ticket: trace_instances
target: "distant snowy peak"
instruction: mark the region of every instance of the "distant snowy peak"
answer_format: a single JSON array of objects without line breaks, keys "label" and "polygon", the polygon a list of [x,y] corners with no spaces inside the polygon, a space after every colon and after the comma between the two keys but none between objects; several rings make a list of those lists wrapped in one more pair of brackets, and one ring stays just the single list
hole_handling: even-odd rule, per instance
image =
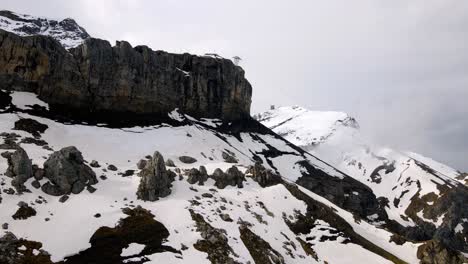
[{"label": "distant snowy peak", "polygon": [[28,15],[19,14],[5,10],[0,10],[0,29],[14,33],[21,36],[43,35],[52,37],[58,41],[67,49],[73,48],[81,44],[86,39],[90,37],[86,30],[78,25],[73,19],[69,18],[64,19],[61,21],[54,20],[42,17],[36,17]]},{"label": "distant snowy peak", "polygon": [[347,114],[342,112],[324,111],[313,111],[297,106],[286,106],[270,110],[255,116],[255,118],[266,126],[285,138],[293,144],[303,147],[316,145],[324,141],[328,138],[340,127],[349,127],[359,129],[359,125],[355,119]]}]

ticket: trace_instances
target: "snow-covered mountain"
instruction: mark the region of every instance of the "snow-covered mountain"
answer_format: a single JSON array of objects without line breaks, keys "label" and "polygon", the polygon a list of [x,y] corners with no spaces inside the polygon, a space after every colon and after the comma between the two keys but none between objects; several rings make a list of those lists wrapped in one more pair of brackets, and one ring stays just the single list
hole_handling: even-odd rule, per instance
[{"label": "snow-covered mountain", "polygon": [[81,44],[86,39],[90,37],[86,30],[78,25],[73,19],[67,18],[60,21],[50,19],[43,17],[36,17],[28,15],[20,14],[5,10],[1,10],[0,13],[0,29],[14,33],[21,36],[43,35],[52,37],[61,43],[66,49],[73,48]]},{"label": "snow-covered mountain", "polygon": [[[468,200],[467,191],[468,175],[416,153],[399,151],[376,145],[363,137],[359,130],[359,126],[355,119],[344,113],[311,111],[301,107],[281,107],[258,115],[257,119],[265,125],[288,140],[322,159],[346,174],[352,177],[371,188],[375,194],[385,205],[385,209],[390,219],[394,220],[405,227],[431,225],[437,230],[445,230],[440,239],[448,237],[449,232],[451,236],[460,238],[459,242],[467,250],[468,241],[467,232],[468,213],[467,204]],[[448,198],[459,197],[453,201]]]},{"label": "snow-covered mountain", "polygon": [[[19,240],[0,238],[0,245],[32,258],[41,257],[56,261],[66,259],[65,263],[87,263],[91,257],[100,263],[230,263],[350,263],[365,261],[384,263],[417,262],[416,251],[421,244],[409,242],[400,245],[390,241],[391,233],[365,221],[358,221],[355,215],[335,205],[328,200],[294,183],[306,168],[299,165],[304,159],[310,165],[330,173],[329,177],[345,177],[337,171],[309,155],[298,151],[293,145],[267,130],[254,132],[252,128],[234,133],[235,129],[219,120],[209,119],[198,120],[174,111],[169,114],[167,121],[158,125],[112,128],[105,124],[92,124],[55,120],[46,114],[48,106],[33,94],[24,92],[2,93],[3,101],[0,126],[3,153],[0,159],[0,175],[1,187],[0,220],[5,232],[12,232]],[[87,183],[88,187],[78,192],[57,196],[47,194],[45,186],[59,184],[58,180],[46,176],[51,157],[67,146],[75,146],[86,160],[83,165],[90,168],[97,177],[97,184]],[[142,162],[151,163],[155,150],[163,155],[169,171],[175,176],[169,195],[153,202],[140,200],[137,195],[143,171]],[[16,163],[9,153],[16,153],[22,148],[33,165],[33,176],[24,181],[24,189],[18,188],[12,175],[4,172],[13,171]],[[260,165],[248,168],[259,160],[267,169],[280,172],[285,178],[277,178],[273,172],[265,173]],[[148,218],[149,223],[139,223],[140,233],[131,228],[133,221],[141,221],[137,216]],[[148,235],[144,231],[153,232],[156,225],[163,231]],[[126,237],[125,228],[138,235]],[[112,232],[116,238],[110,239],[105,232]],[[216,177],[218,168],[226,172]],[[108,253],[99,252],[105,247]],[[43,244],[35,244],[29,241],[37,241]],[[344,254],[334,254],[338,250]]]}]

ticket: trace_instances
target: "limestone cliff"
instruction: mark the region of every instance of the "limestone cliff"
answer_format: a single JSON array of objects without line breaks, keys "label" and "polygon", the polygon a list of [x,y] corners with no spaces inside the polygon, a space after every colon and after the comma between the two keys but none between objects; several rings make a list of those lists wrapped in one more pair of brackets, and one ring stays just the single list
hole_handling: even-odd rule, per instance
[{"label": "limestone cliff", "polygon": [[113,48],[108,41],[91,38],[86,39],[83,44],[71,49],[67,50],[56,40],[50,37],[38,35],[22,37],[0,29],[0,89],[36,92],[42,100],[57,108],[95,113],[118,113],[148,115],[164,115],[176,108],[183,112],[198,117],[221,118],[228,120],[234,120],[249,116],[252,90],[251,86],[244,76],[244,71],[227,59],[187,54],[174,54],[161,51],[154,51],[145,46],[132,47],[129,43],[120,40]]}]

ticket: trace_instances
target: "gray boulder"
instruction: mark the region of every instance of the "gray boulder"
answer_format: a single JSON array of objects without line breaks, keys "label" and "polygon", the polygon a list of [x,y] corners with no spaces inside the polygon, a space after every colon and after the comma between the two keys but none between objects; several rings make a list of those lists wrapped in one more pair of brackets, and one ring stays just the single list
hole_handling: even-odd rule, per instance
[{"label": "gray boulder", "polygon": [[80,151],[75,146],[69,146],[53,153],[44,164],[44,177],[50,181],[43,185],[42,189],[45,193],[56,196],[72,193],[77,194],[81,192],[88,185],[92,185],[97,183],[96,175],[92,169],[84,163],[84,160]]},{"label": "gray boulder", "polygon": [[167,170],[165,164],[163,156],[158,152],[156,151],[151,159],[147,162],[146,166],[142,169],[139,175],[141,178],[137,193],[137,198],[146,201],[156,201],[160,197],[164,197],[168,196],[171,192],[171,183],[174,179],[175,175],[173,172]]},{"label": "gray boulder", "polygon": [[236,168],[238,167],[233,166],[230,168],[225,172],[218,168],[214,171],[211,177],[215,180],[215,186],[221,189],[223,189],[227,186],[236,186],[239,188],[243,188],[243,182],[245,181],[245,177],[243,173]]},{"label": "gray boulder", "polygon": [[144,169],[145,165],[146,167],[147,161],[148,160],[141,159],[137,164],[137,168],[141,170]]},{"label": "gray boulder", "polygon": [[8,164],[7,170],[5,173],[8,177],[13,177],[12,184],[19,193],[25,192],[26,188],[23,184],[30,178],[32,178],[33,174],[32,163],[27,154],[25,150],[19,147],[14,153],[6,155]]},{"label": "gray boulder", "polygon": [[222,152],[222,158],[223,158],[225,162],[230,163],[238,163],[238,159],[234,156],[236,155],[230,151],[226,150]]},{"label": "gray boulder", "polygon": [[174,162],[172,161],[174,160],[168,159],[167,158],[165,165],[168,167],[176,167]]},{"label": "gray boulder", "polygon": [[204,185],[208,178],[208,175],[205,167],[201,165],[198,171],[196,168],[192,168],[192,169],[188,171],[188,177],[187,181],[191,184],[193,184],[197,183],[200,185]]},{"label": "gray boulder", "polygon": [[179,159],[181,162],[188,164],[191,164],[196,162],[198,161],[194,158],[189,156],[180,156]]}]

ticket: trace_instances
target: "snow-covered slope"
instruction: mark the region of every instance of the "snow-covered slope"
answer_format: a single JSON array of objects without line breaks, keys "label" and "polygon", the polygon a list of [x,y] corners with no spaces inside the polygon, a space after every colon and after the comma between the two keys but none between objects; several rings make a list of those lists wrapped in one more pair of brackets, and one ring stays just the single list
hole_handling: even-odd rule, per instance
[{"label": "snow-covered slope", "polygon": [[81,44],[86,39],[90,37],[86,30],[78,25],[73,19],[67,18],[60,21],[50,19],[42,17],[37,17],[15,13],[7,10],[2,10],[0,13],[0,29],[14,33],[21,36],[41,35],[50,36],[58,41],[67,49],[75,47]]},{"label": "snow-covered slope", "polygon": [[[11,232],[22,240],[13,248],[30,257],[45,257],[44,250],[51,254],[51,262],[66,259],[66,263],[85,263],[91,257],[105,263],[114,257],[110,252],[117,249],[119,261],[126,263],[225,263],[324,263],[354,263],[358,262],[391,263],[400,259],[410,263],[417,263],[416,250],[420,244],[408,242],[401,245],[390,241],[391,233],[358,218],[316,194],[294,184],[303,169],[297,162],[305,157],[288,143],[273,134],[254,132],[229,133],[219,120],[197,120],[175,111],[169,114],[169,122],[157,125],[120,128],[110,128],[103,124],[94,125],[60,122],[36,115],[38,108],[47,111],[47,105],[32,94],[14,91],[10,95],[11,103],[0,105],[4,109],[0,114],[1,152],[14,152],[17,147],[23,148],[34,163],[41,167],[51,154],[64,147],[75,146],[87,161],[96,160],[101,167],[92,167],[99,181],[92,189],[69,195],[65,202],[34,187],[36,181],[43,186],[48,179],[30,179],[24,184],[29,191],[19,194],[14,191],[11,178],[3,174],[10,166],[4,156],[0,157],[0,188],[1,192],[0,221],[4,228],[1,232]],[[284,176],[283,183],[262,188],[249,172],[241,188],[233,186],[217,189],[214,178],[209,178],[203,185],[187,183],[188,169],[206,166],[209,175],[217,168],[225,170],[234,165],[243,172],[258,159],[269,169],[275,168]],[[155,151],[162,153],[165,159],[173,160],[176,167],[167,167],[177,175],[172,185],[170,195],[153,202],[138,200],[136,194],[139,182],[137,162]],[[130,220],[136,221],[135,211],[138,206],[151,211],[153,218],[169,232],[156,251],[151,241],[139,240],[137,235],[130,240],[109,245],[99,240],[106,225],[120,239],[120,228],[131,228]],[[48,127],[41,133],[27,132],[28,128],[18,126],[19,120],[34,120]],[[36,211],[35,215],[23,220],[12,218],[22,201]],[[311,164],[322,166],[339,178],[344,176],[309,156]],[[189,156],[197,159],[193,164],[182,163],[179,156]],[[270,155],[272,150],[283,153],[277,157]],[[238,161],[226,160],[226,152]],[[43,246],[38,246],[27,241],[39,241]],[[107,254],[98,250],[105,245]],[[110,163],[118,169],[110,170]],[[138,227],[143,230],[153,225]],[[159,232],[149,237],[158,237]],[[338,249],[343,254],[335,254]]]},{"label": "snow-covered slope", "polygon": [[[467,176],[449,167],[417,154],[409,152],[403,152],[375,145],[361,135],[357,122],[346,114],[338,112],[320,112],[312,111],[299,107],[281,107],[256,116],[258,120],[287,139],[322,159],[371,188],[375,194],[385,205],[385,209],[389,217],[404,226],[409,227],[429,224],[441,229],[447,229],[452,236],[462,236],[460,243],[467,249],[467,230],[456,229],[457,224],[464,225],[468,214],[467,203]],[[455,208],[459,208],[460,214],[452,212]],[[459,203],[464,203],[461,208],[455,205]]]}]

